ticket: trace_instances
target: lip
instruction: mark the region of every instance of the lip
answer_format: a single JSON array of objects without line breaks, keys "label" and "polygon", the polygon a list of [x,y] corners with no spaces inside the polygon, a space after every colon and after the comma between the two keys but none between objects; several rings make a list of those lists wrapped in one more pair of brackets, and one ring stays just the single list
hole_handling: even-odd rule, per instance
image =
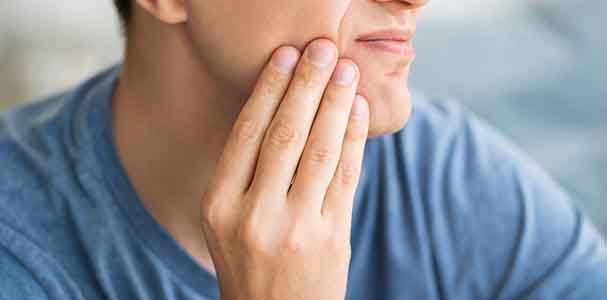
[{"label": "lip", "polygon": [[394,54],[412,59],[415,55],[415,51],[413,46],[411,42],[409,41],[382,40],[374,40],[370,41],[358,41],[371,50],[386,52]]},{"label": "lip", "polygon": [[414,33],[410,30],[406,30],[394,28],[386,29],[372,32],[364,34],[358,37],[356,41],[380,40],[408,41],[412,38]]},{"label": "lip", "polygon": [[386,29],[372,32],[359,36],[356,41],[366,46],[368,49],[395,54],[412,59],[415,55],[415,51],[411,39],[414,33],[410,30],[392,29]]}]

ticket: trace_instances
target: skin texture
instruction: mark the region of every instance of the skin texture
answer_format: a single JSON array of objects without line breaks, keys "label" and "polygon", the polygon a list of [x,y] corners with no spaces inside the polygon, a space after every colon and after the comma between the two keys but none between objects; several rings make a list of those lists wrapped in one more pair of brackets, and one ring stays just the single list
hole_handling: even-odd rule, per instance
[{"label": "skin texture", "polygon": [[[226,0],[219,1],[137,0],[127,42],[124,65],[113,98],[113,124],[119,156],[144,206],[203,267],[218,277],[223,299],[343,299],[349,258],[349,236],[351,204],[359,175],[364,143],[367,137],[393,132],[403,127],[410,115],[410,98],[406,84],[410,63],[405,57],[373,53],[355,42],[360,34],[393,27],[414,31],[417,12],[426,0],[258,0],[254,1]],[[282,44],[295,52],[304,53],[317,41],[334,50],[334,57],[328,67],[313,66],[303,53],[294,75],[285,75],[266,63]],[[329,82],[335,66],[347,62],[355,68],[355,82],[340,86]],[[354,102],[363,107],[355,124],[347,121]],[[356,93],[367,100],[354,101]]]}]

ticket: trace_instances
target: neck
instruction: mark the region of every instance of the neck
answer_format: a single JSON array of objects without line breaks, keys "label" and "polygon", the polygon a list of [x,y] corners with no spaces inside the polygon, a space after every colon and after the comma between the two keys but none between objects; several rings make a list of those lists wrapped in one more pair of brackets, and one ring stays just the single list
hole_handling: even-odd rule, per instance
[{"label": "neck", "polygon": [[202,198],[231,128],[246,98],[241,94],[227,92],[237,90],[215,79],[206,69],[204,63],[197,58],[184,35],[179,33],[166,34],[162,43],[155,43],[142,32],[128,40],[125,59],[113,100],[113,124],[119,156],[143,204],[159,223],[163,225],[181,245],[201,263],[208,266],[210,261],[200,228],[200,207]]}]

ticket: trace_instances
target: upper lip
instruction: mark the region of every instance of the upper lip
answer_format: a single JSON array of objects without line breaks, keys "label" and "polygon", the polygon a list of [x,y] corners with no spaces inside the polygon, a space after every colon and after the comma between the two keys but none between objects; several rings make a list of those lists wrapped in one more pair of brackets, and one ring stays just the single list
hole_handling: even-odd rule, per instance
[{"label": "upper lip", "polygon": [[385,40],[402,41],[407,41],[411,39],[414,34],[412,30],[406,30],[395,28],[380,30],[360,35],[357,39],[357,41]]}]

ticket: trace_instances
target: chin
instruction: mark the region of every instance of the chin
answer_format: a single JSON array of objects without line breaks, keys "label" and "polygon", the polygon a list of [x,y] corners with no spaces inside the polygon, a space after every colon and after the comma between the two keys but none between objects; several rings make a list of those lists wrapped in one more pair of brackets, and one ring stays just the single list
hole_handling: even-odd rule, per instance
[{"label": "chin", "polygon": [[370,138],[397,132],[405,127],[411,116],[412,108],[411,96],[406,84],[402,84],[391,88],[385,87],[381,89],[371,89],[363,85],[358,92],[368,100],[370,116],[369,133]]}]

